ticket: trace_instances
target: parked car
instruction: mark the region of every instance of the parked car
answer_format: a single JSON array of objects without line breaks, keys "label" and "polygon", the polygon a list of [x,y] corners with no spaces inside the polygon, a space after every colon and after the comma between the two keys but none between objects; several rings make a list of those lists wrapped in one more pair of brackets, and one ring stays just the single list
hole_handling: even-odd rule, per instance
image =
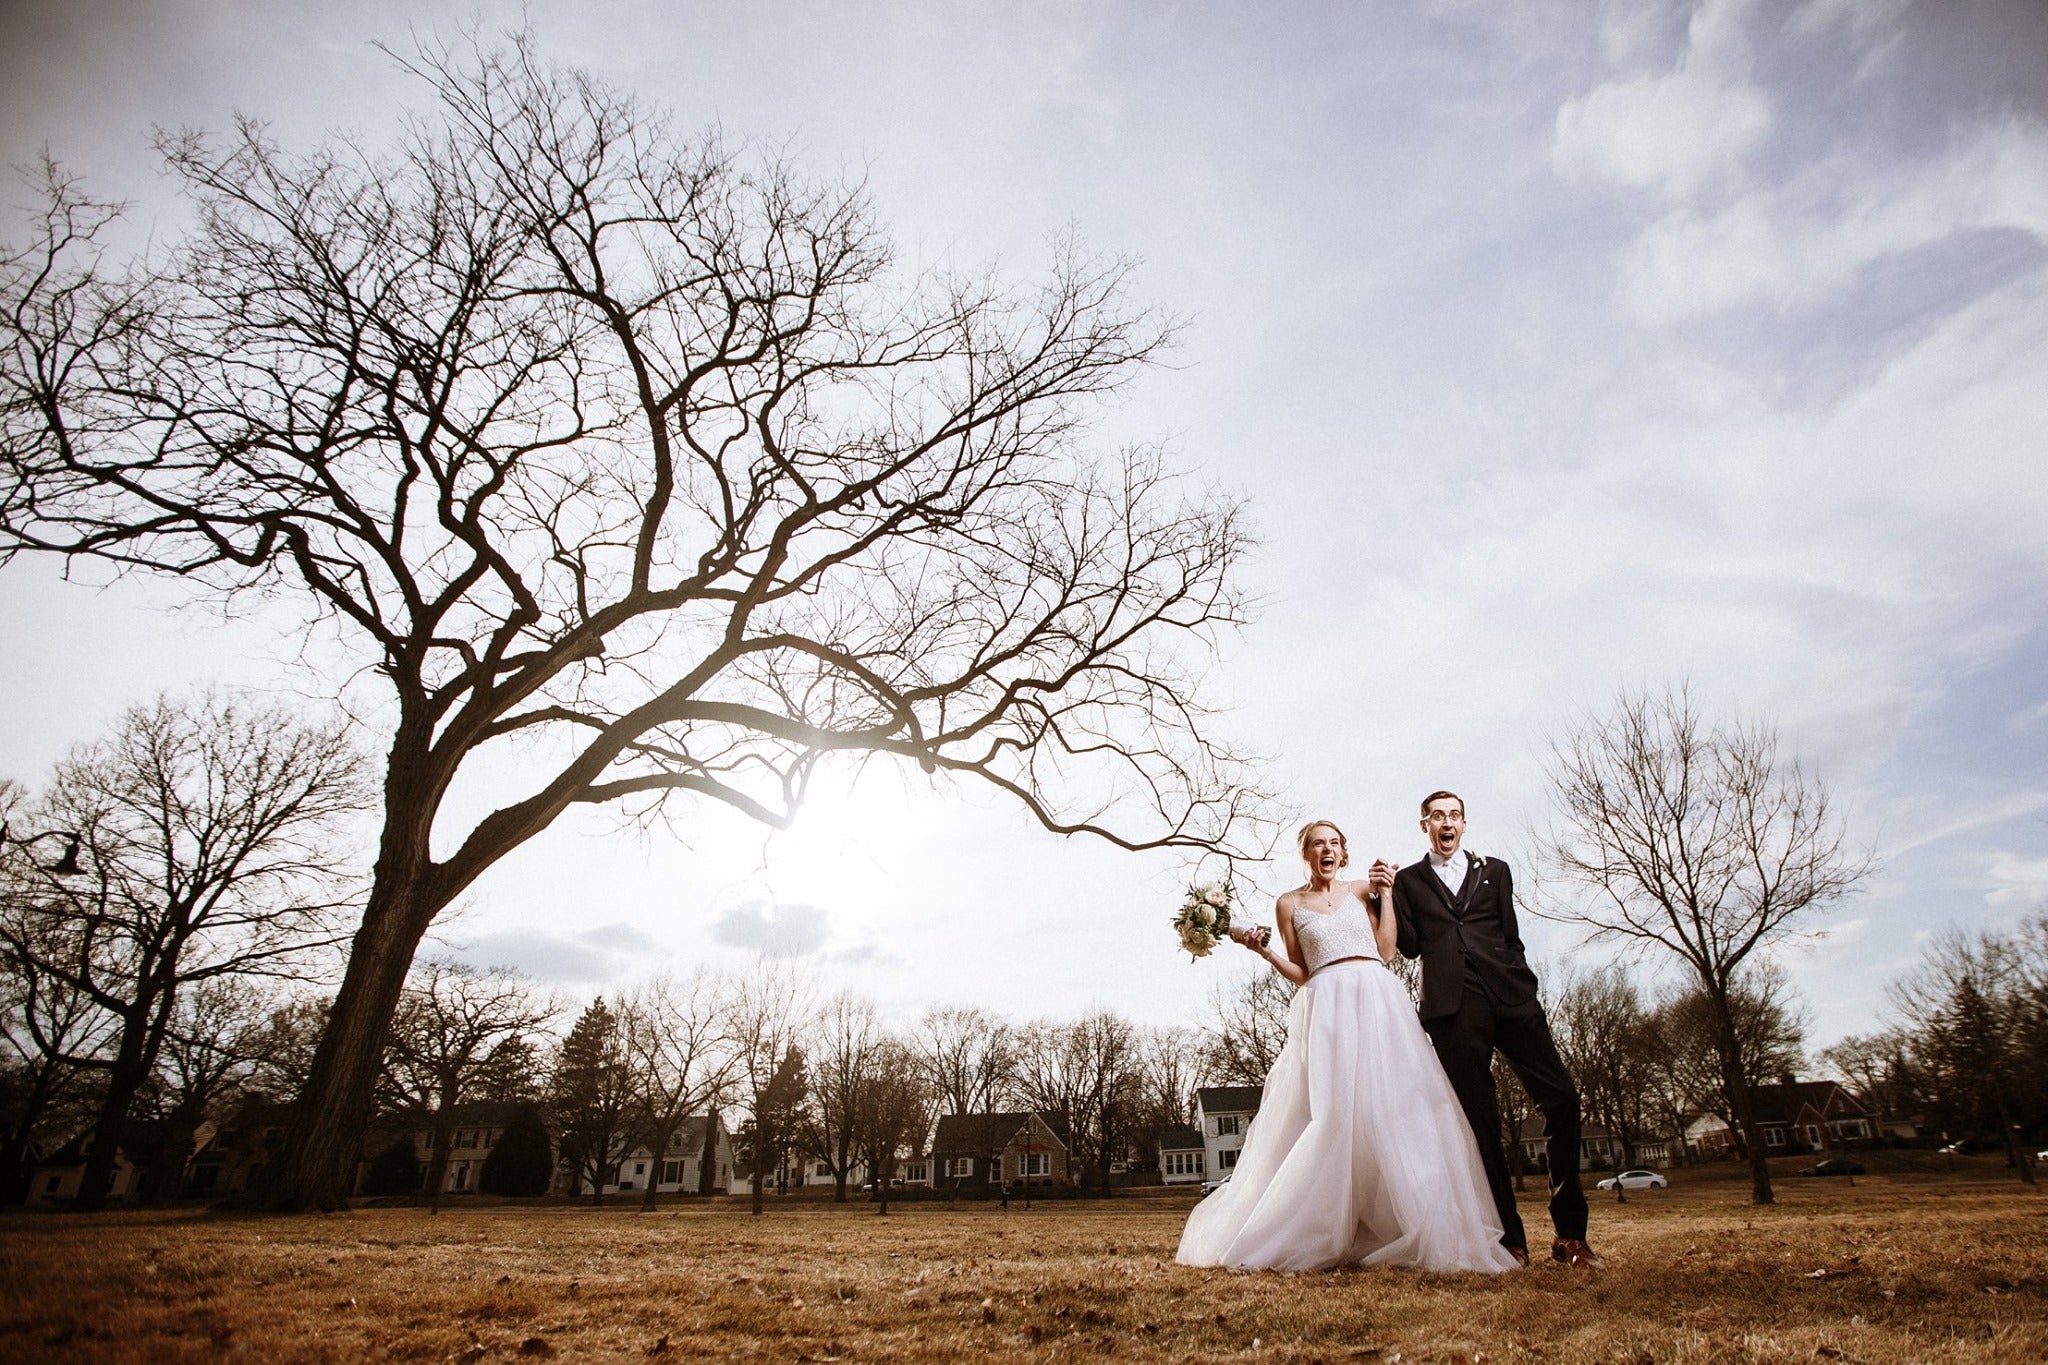
[{"label": "parked car", "polygon": [[1618,1185],[1624,1190],[1634,1190],[1648,1188],[1665,1188],[1668,1184],[1667,1178],[1656,1172],[1645,1170],[1629,1170],[1597,1182],[1596,1188],[1603,1191],[1613,1191]]},{"label": "parked car", "polygon": [[1205,1197],[1219,1189],[1230,1181],[1231,1175],[1227,1173],[1219,1177],[1203,1181],[1201,1185],[1201,1195]]},{"label": "parked car", "polygon": [[1830,1158],[1798,1172],[1802,1176],[1858,1176],[1866,1174],[1865,1169],[1862,1165],[1840,1158]]}]

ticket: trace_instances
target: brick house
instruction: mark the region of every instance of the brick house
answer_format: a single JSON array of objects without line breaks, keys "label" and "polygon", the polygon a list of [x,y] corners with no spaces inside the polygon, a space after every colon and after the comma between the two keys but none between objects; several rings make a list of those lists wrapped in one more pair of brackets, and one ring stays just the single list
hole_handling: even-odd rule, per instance
[{"label": "brick house", "polygon": [[1038,1112],[942,1115],[938,1120],[931,1151],[930,1184],[938,1190],[1030,1184],[1070,1184],[1068,1129],[1063,1116]]}]

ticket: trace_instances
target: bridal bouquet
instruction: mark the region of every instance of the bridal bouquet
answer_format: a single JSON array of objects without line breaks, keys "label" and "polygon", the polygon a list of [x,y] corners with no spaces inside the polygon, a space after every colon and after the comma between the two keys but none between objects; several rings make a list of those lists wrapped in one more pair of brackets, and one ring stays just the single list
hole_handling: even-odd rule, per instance
[{"label": "bridal bouquet", "polygon": [[1174,918],[1173,923],[1182,947],[1194,958],[1208,955],[1228,933],[1231,921],[1231,906],[1235,898],[1235,887],[1227,880],[1191,886],[1186,900]]}]

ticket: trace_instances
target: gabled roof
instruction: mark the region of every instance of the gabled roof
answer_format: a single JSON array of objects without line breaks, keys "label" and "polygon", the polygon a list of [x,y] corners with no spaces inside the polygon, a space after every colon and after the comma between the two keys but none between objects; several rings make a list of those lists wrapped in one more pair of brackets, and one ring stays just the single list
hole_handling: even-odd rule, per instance
[{"label": "gabled roof", "polygon": [[1219,1086],[1199,1088],[1196,1093],[1198,1107],[1203,1114],[1232,1113],[1250,1113],[1259,1110],[1263,1092],[1263,1086]]},{"label": "gabled roof", "polygon": [[1033,1117],[1037,1117],[1064,1146],[1069,1136],[1064,1116],[1038,1111],[1023,1112],[943,1115],[939,1117],[932,1145],[933,1153],[963,1153],[982,1154],[1002,1150],[1019,1135]]},{"label": "gabled roof", "polygon": [[1816,1115],[1839,1114],[1867,1116],[1867,1110],[1838,1082],[1830,1080],[1784,1082],[1755,1086],[1752,1091],[1752,1100],[1758,1122],[1787,1125],[1797,1122],[1803,1110],[1811,1109]]},{"label": "gabled roof", "polygon": [[1161,1152],[1172,1151],[1201,1150],[1204,1146],[1203,1134],[1197,1129],[1190,1127],[1172,1127],[1161,1132],[1158,1145]]}]

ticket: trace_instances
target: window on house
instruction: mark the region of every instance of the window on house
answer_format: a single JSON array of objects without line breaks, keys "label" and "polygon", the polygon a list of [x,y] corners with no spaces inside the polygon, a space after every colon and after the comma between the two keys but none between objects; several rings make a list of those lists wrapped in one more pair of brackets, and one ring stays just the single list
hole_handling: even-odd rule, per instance
[{"label": "window on house", "polygon": [[1234,1135],[1242,1132],[1242,1116],[1237,1114],[1222,1114],[1214,1117],[1214,1133],[1219,1136]]},{"label": "window on house", "polygon": [[946,1178],[964,1179],[973,1176],[973,1159],[969,1157],[951,1157],[942,1162],[941,1175]]},{"label": "window on house", "polygon": [[470,1170],[470,1162],[465,1161],[455,1163],[452,1179],[450,1183],[451,1190],[458,1192],[465,1191],[468,1187],[468,1182]]},{"label": "window on house", "polygon": [[833,1173],[830,1164],[823,1161],[815,1163],[815,1176],[822,1178],[827,1178],[831,1177]]},{"label": "window on house", "polygon": [[1203,1173],[1203,1154],[1199,1152],[1171,1152],[1165,1154],[1165,1175],[1199,1175]]},{"label": "window on house", "polygon": [[928,1165],[924,1162],[910,1162],[903,1165],[903,1180],[912,1183],[922,1183],[928,1179]]},{"label": "window on house", "polygon": [[1023,1174],[1028,1177],[1033,1176],[1050,1176],[1050,1153],[1025,1153],[1022,1159]]},{"label": "window on house", "polygon": [[1224,1169],[1233,1168],[1237,1162],[1240,1149],[1225,1149],[1219,1152],[1219,1168]]},{"label": "window on house", "polygon": [[58,1191],[61,1181],[61,1176],[54,1175],[49,1177],[46,1183],[44,1193],[53,1195]]},{"label": "window on house", "polygon": [[666,1184],[676,1184],[682,1181],[682,1162],[674,1160],[663,1161],[661,1183]]},{"label": "window on house", "polygon": [[1783,1130],[1774,1127],[1766,1130],[1765,1135],[1766,1145],[1772,1147],[1784,1146],[1785,1142],[1785,1135]]},{"label": "window on house", "polygon": [[637,1176],[645,1174],[647,1169],[647,1162],[637,1162],[634,1166],[634,1174]]}]

